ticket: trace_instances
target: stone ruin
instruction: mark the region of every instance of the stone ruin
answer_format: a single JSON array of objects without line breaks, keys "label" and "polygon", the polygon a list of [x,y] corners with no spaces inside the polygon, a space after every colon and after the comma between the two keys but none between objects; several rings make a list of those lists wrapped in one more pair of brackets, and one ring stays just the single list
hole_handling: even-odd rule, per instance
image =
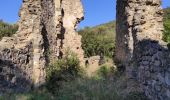
[{"label": "stone ruin", "polygon": [[[0,92],[15,91],[17,92],[26,91],[39,86],[45,82],[46,73],[45,72],[45,66],[54,61],[63,57],[68,49],[76,53],[80,60],[82,65],[84,65],[84,58],[83,51],[81,47],[81,37],[76,31],[76,27],[79,22],[83,19],[83,8],[80,0],[24,0],[19,14],[20,15],[20,19],[18,23],[19,27],[17,33],[11,37],[4,37],[0,43]],[[117,34],[116,39],[116,53],[115,55],[116,61],[122,64],[122,66],[126,66],[127,79],[138,81],[140,86],[148,97],[152,100],[170,100],[170,53],[166,43],[162,41],[163,23],[163,12],[161,6],[161,0],[117,0],[117,13],[116,30]]]},{"label": "stone ruin", "polygon": [[117,34],[116,39],[116,53],[115,57],[117,62],[126,67],[127,78],[130,80],[134,80],[138,82],[139,82],[140,87],[144,92],[151,100],[170,100],[170,51],[168,48],[166,43],[162,41],[163,25],[163,11],[161,7],[161,0],[117,0],[117,9],[116,30]]},{"label": "stone ruin", "polygon": [[83,19],[83,8],[80,0],[23,0],[23,3],[19,13],[20,19],[18,23],[19,28],[16,34],[11,37],[4,37],[0,43],[0,92],[8,92],[13,91],[18,92],[27,91],[33,88],[38,87],[43,84],[44,84],[46,75],[45,70],[46,65],[55,61],[65,55],[65,53],[68,49],[73,52],[76,53],[82,65],[84,64],[84,58],[83,51],[81,47],[81,37],[76,31],[76,27],[79,22]]}]

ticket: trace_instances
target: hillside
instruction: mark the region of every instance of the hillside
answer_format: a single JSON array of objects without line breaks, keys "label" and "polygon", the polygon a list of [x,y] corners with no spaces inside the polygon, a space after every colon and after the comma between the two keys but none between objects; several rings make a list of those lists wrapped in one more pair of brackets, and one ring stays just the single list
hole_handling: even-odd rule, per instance
[{"label": "hillside", "polygon": [[115,21],[112,21],[110,22],[96,26],[97,27],[86,27],[83,29],[79,30],[79,34],[82,35],[82,46],[85,52],[85,56],[88,57],[98,55],[103,55],[109,57],[111,57],[113,52],[112,52],[114,48],[115,42]]}]

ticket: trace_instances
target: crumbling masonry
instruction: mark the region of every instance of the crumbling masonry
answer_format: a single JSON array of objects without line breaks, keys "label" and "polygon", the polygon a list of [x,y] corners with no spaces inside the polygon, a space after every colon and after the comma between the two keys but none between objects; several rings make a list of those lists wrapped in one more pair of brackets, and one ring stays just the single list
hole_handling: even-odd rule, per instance
[{"label": "crumbling masonry", "polygon": [[161,0],[117,0],[117,15],[116,30],[117,34],[116,39],[116,60],[124,66],[126,66],[126,70],[129,80],[132,79],[138,81],[140,84],[140,86],[148,97],[152,100],[170,100],[170,53],[166,45],[168,45],[162,41],[163,25],[163,11],[161,7]]},{"label": "crumbling masonry", "polygon": [[83,51],[81,47],[81,37],[76,31],[76,27],[79,22],[83,19],[83,8],[80,0],[23,0],[23,3],[19,13],[20,19],[18,23],[19,27],[18,31],[14,36],[10,37],[4,37],[0,43],[0,92],[8,92],[13,91],[20,92],[29,90],[33,87],[37,87],[44,83],[46,75],[45,68],[48,64],[53,62],[62,57],[68,49],[73,52],[76,53],[81,62],[82,66],[84,62],[84,58]]}]

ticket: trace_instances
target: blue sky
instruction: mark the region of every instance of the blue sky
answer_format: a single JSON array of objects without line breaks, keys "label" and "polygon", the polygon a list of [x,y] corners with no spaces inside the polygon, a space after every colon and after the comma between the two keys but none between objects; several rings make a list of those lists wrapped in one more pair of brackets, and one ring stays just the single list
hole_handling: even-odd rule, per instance
[{"label": "blue sky", "polygon": [[[116,9],[116,0],[82,0],[84,6],[85,12],[85,20],[80,23],[79,27],[82,28],[86,26],[93,26],[108,22],[115,19]],[[1,0],[0,7],[0,19],[2,19],[7,22],[11,23],[15,23],[18,19],[18,12],[20,8],[22,1],[23,0]],[[168,0],[163,0],[163,8],[168,7],[170,7],[170,1]]]}]

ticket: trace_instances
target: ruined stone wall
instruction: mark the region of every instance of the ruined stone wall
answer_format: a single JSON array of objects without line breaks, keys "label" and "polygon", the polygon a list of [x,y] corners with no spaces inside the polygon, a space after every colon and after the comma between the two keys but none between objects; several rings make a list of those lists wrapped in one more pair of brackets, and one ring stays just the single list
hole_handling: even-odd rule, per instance
[{"label": "ruined stone wall", "polygon": [[141,84],[139,84],[141,88],[145,93],[151,100],[169,100],[170,98],[170,74],[169,70],[170,66],[170,60],[169,62],[170,57],[170,53],[165,42],[162,41],[163,23],[162,18],[163,20],[163,12],[161,6],[161,0],[117,0],[117,27],[116,32],[117,30],[116,43],[117,41],[116,48],[116,59],[124,65],[126,66],[127,76],[130,79],[136,80]]},{"label": "ruined stone wall", "polygon": [[81,35],[78,34],[78,32],[76,32],[77,25],[82,19],[83,21],[84,15],[83,7],[80,0],[62,0],[62,7],[64,12],[62,13],[64,13],[63,18],[63,26],[65,29],[65,33],[63,43],[63,47],[62,51],[65,52],[69,49],[70,50],[77,54],[78,57],[80,61],[81,66],[85,66],[84,63],[85,65],[84,56],[84,52],[81,46]]},{"label": "ruined stone wall", "polygon": [[20,15],[20,19],[18,23],[19,28],[16,34],[11,37],[4,37],[0,43],[0,92],[20,91],[24,91],[29,90],[33,87],[37,87],[44,83],[46,75],[45,71],[45,67],[50,63],[52,63],[58,59],[62,58],[65,54],[66,48],[70,48],[71,51],[75,53],[79,57],[82,64],[82,66],[84,62],[84,58],[83,51],[81,47],[81,36],[77,35],[76,28],[77,24],[82,20],[83,16],[83,10],[82,5],[80,0],[24,0],[19,14]]},{"label": "ruined stone wall", "polygon": [[136,47],[134,53],[135,51],[135,56],[133,59],[133,64],[130,65],[134,67],[133,70],[132,68],[133,73],[129,73],[127,74],[132,74],[134,79],[136,79],[140,82],[140,86],[144,91],[147,96],[152,100],[169,100],[170,98],[170,70],[169,72],[170,66],[170,52],[165,43],[152,40],[142,40],[144,41],[140,41]]},{"label": "ruined stone wall", "polygon": [[44,81],[44,68],[43,70],[44,65],[43,52],[43,48],[42,46],[43,42],[41,32],[40,19],[40,15],[41,9],[40,0],[23,0],[23,4],[20,11],[19,16],[21,17],[18,23],[19,27],[18,31],[17,32],[14,36],[10,37],[4,37],[0,43],[0,66],[1,70],[0,75],[1,76],[0,85],[1,86],[0,91],[8,91],[8,92],[13,90],[18,91],[23,91],[31,89],[32,84],[38,85],[39,84]]},{"label": "ruined stone wall", "polygon": [[162,16],[163,12],[161,6],[161,0],[117,0],[117,11],[116,30],[117,34],[116,39],[116,59],[122,62],[126,62],[126,61],[131,59],[133,56],[134,45],[139,41],[143,40],[144,39],[158,40],[158,41],[162,39],[163,24],[162,19],[163,18]]},{"label": "ruined stone wall", "polygon": [[42,13],[42,24],[45,30],[44,31],[46,35],[47,40],[50,40],[47,42],[46,40],[46,49],[49,49],[45,51],[48,51],[50,54],[50,58],[48,59],[52,62],[54,62],[50,60],[56,60],[54,59],[62,58],[62,56],[64,56],[67,51],[71,51],[75,53],[78,57],[81,63],[81,65],[84,65],[84,54],[83,50],[81,46],[81,36],[76,32],[77,24],[83,19],[84,15],[84,13],[82,5],[80,0],[53,0],[55,1],[49,0],[50,1],[43,0],[42,3],[42,8],[43,6]]}]

